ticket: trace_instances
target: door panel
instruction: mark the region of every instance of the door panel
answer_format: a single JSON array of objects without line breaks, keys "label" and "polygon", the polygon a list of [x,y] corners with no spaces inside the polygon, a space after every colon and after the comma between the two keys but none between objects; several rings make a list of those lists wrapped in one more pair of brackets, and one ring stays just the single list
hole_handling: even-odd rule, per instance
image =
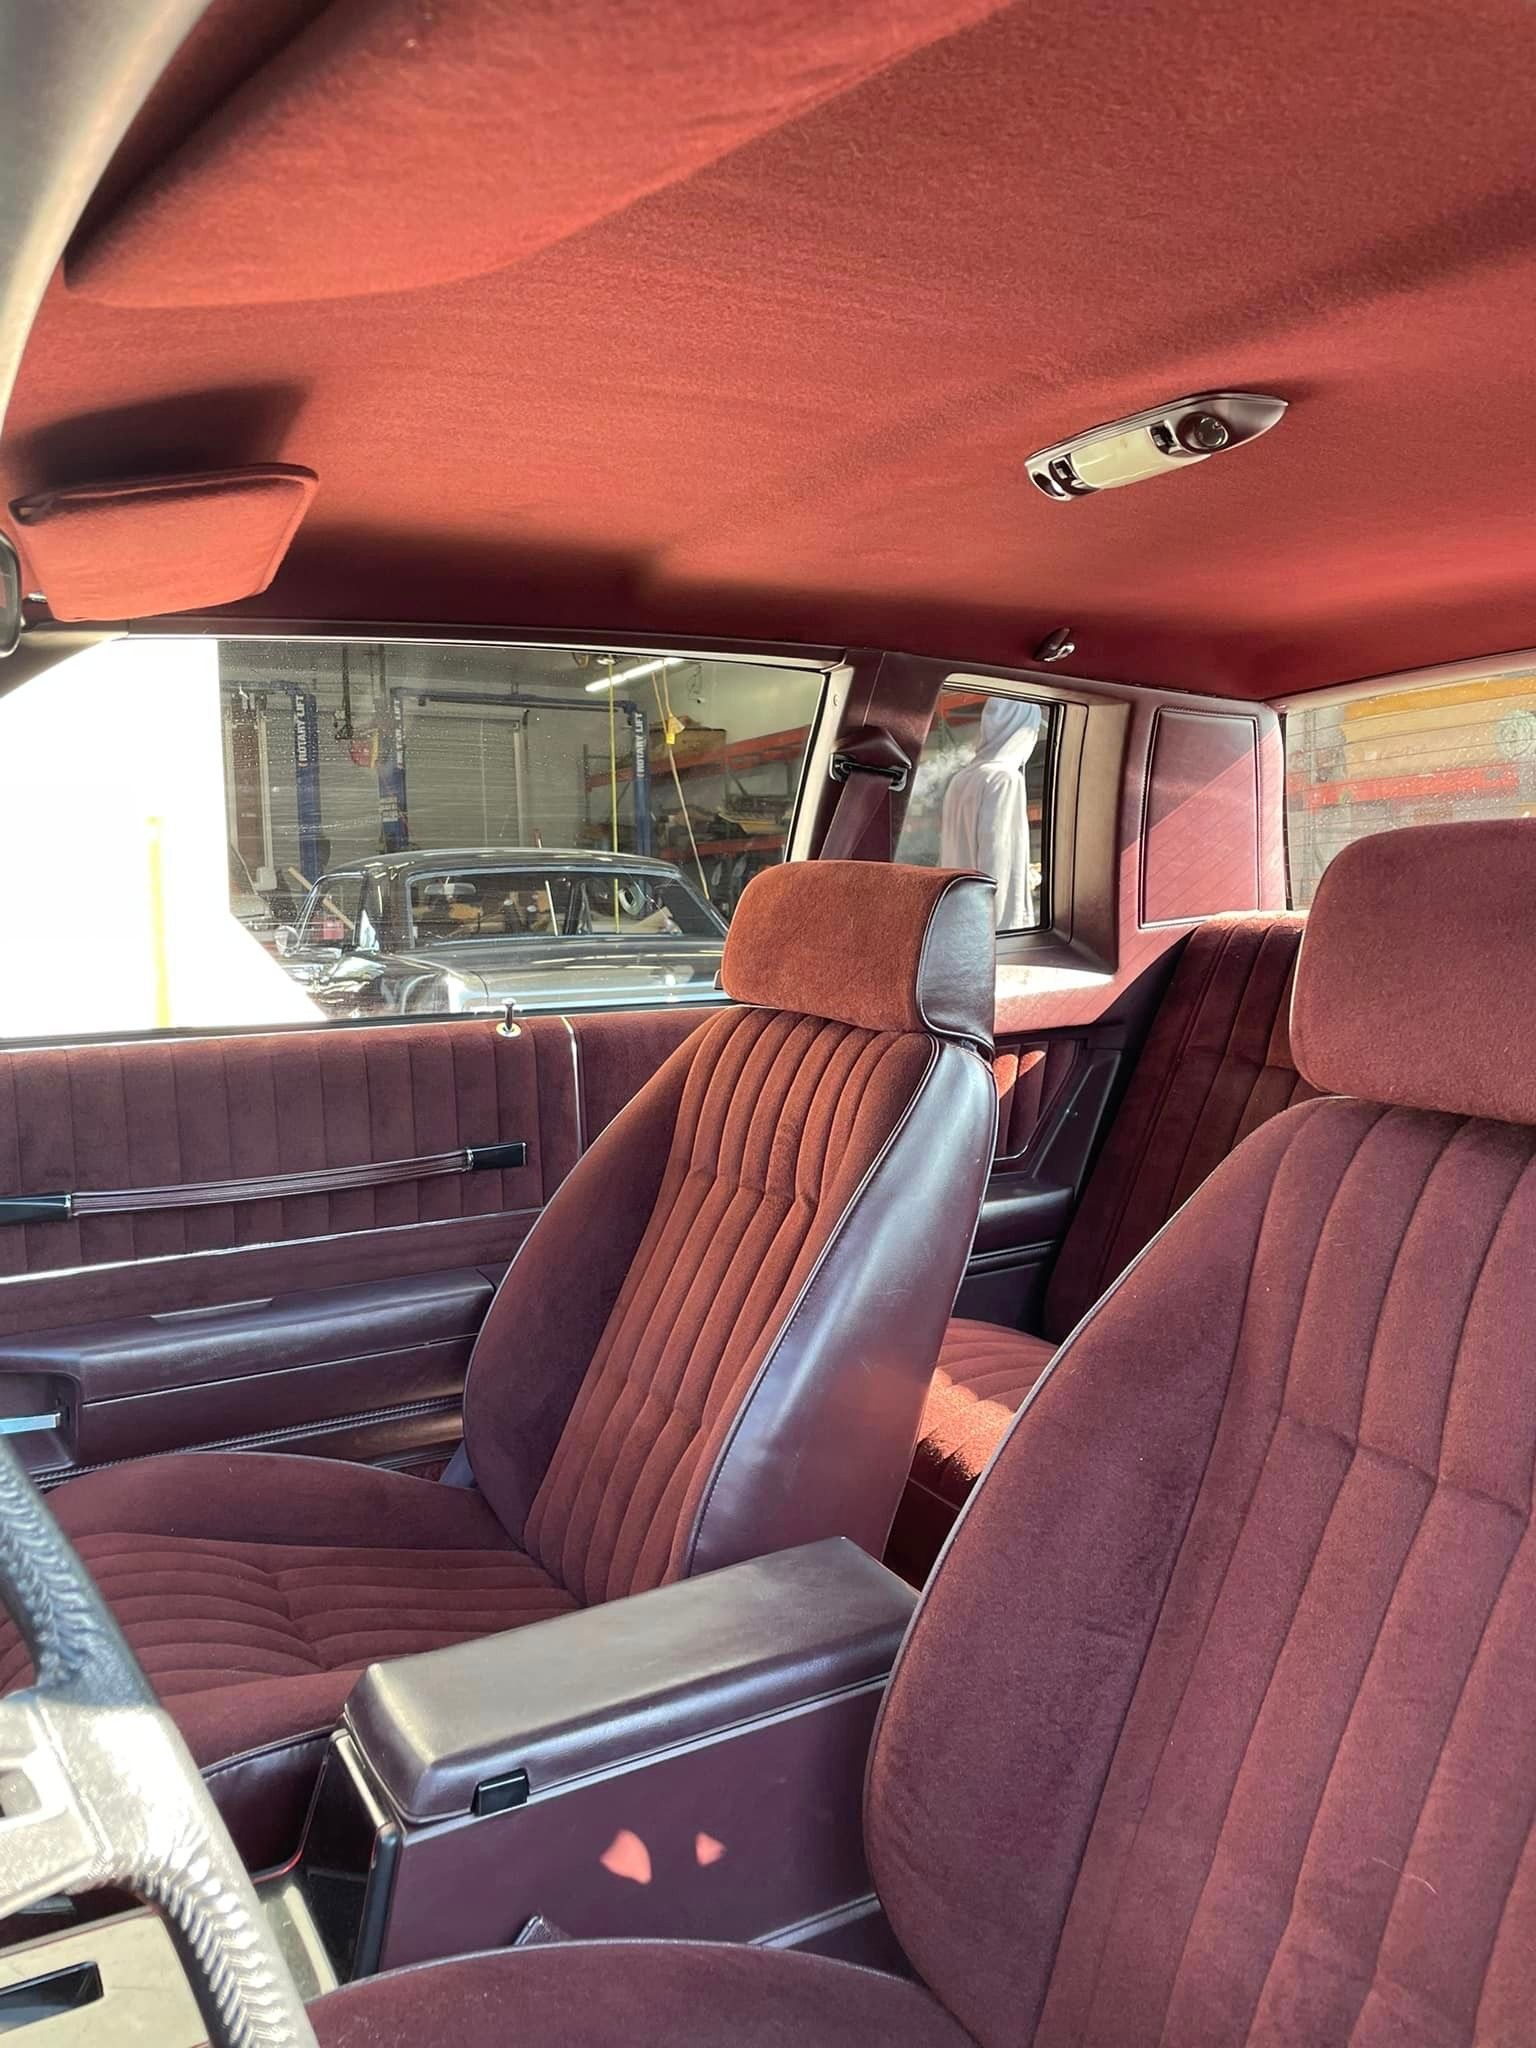
[{"label": "door panel", "polygon": [[[79,1213],[0,1228],[0,1280],[66,1269],[162,1261],[166,1265],[246,1246],[319,1244],[338,1235],[471,1220],[538,1208],[575,1161],[574,1078],[561,1020],[539,1019],[506,1038],[488,1021],[14,1051],[0,1063],[0,1198],[118,1194],[336,1173],[338,1185],[309,1187],[277,1199],[210,1200],[193,1207],[150,1204],[121,1213]],[[408,1162],[510,1140],[526,1146],[523,1163],[505,1171],[430,1173],[373,1186],[340,1185],[348,1169],[383,1162]]]},{"label": "door panel", "polygon": [[996,1151],[999,1167],[1022,1156],[1046,1106],[1053,1100],[1086,1051],[1085,1038],[1067,1033],[1003,1040],[997,1046],[993,1063],[1000,1101]]},{"label": "door panel", "polygon": [[[28,1459],[47,1484],[89,1466],[178,1448],[261,1445],[407,1466],[440,1461],[457,1439],[464,1368],[497,1279],[575,1159],[708,1013],[681,1009],[530,1018],[509,1038],[485,1020],[12,1052],[0,1057],[0,1197],[77,1193],[146,1197],[151,1206],[0,1227],[0,1415],[59,1419],[21,1439]],[[1120,1061],[1124,1033],[1100,1026],[1013,1039],[998,1047],[999,1153],[959,1310],[1005,1322],[1029,1321],[1064,1233]],[[443,1172],[440,1159],[469,1147],[522,1144],[521,1164]],[[363,1186],[338,1184],[347,1175],[381,1167],[422,1169]],[[312,1177],[275,1195],[265,1187],[277,1175]]]},{"label": "door panel", "polygon": [[998,1150],[983,1202],[976,1240],[955,1308],[959,1315],[1030,1329],[1037,1321],[1050,1271],[1070,1222],[1089,1165],[1105,1129],[1124,1063],[1126,1034],[1118,1025],[1106,1025],[1075,1032],[1046,1033],[999,1042],[995,1064],[999,1096]]},{"label": "door panel", "polygon": [[[702,1019],[699,1009],[530,1019],[506,1037],[488,1020],[22,1051],[0,1056],[0,1219],[19,1198],[74,1197],[67,1214],[32,1207],[0,1231],[0,1418],[42,1418],[20,1443],[45,1484],[90,1466],[177,1448],[258,1445],[406,1465],[439,1461],[457,1439],[464,1368],[497,1279],[580,1151]],[[465,1152],[513,1147],[470,1171]]]},{"label": "door panel", "polygon": [[208,1310],[154,1313],[0,1341],[0,1367],[13,1394],[27,1392],[28,1414],[59,1417],[53,1429],[26,1434],[23,1450],[37,1475],[54,1481],[82,1468],[166,1450],[262,1440],[309,1451],[316,1437],[363,1440],[377,1456],[387,1433],[396,1456],[440,1437],[454,1424],[470,1349],[493,1292],[492,1282],[474,1268],[425,1277],[287,1295]]}]

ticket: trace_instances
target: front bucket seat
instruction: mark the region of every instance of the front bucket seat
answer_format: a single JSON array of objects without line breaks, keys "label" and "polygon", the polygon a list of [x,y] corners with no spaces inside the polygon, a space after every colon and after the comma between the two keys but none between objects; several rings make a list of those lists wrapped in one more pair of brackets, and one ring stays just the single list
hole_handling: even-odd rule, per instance
[{"label": "front bucket seat", "polygon": [[[367,1663],[457,1642],[838,1533],[880,1554],[908,1469],[922,1402],[968,1254],[993,1147],[996,1096],[988,1061],[993,1003],[992,883],[978,876],[853,861],[782,866],[753,879],[735,912],[720,972],[736,1004],[705,1022],[589,1147],[521,1248],[492,1305],[468,1370],[462,1484],[444,1484],[311,1457],[177,1453],[66,1483],[50,1499],[184,1733],[249,1864],[262,1868],[292,1853],[329,1729]],[[26,1682],[26,1650],[11,1625],[0,1632],[0,1688]]]},{"label": "front bucket seat", "polygon": [[638,1942],[505,1952],[357,1984],[312,2009],[324,2048],[385,2048],[431,2037],[474,2048],[608,2048],[635,2041],[908,2048],[1515,2048],[1536,2038],[1536,1583],[1531,1497],[1536,1459],[1536,821],[1425,828],[1356,842],[1326,870],[1301,947],[1291,1021],[1296,1065],[1323,1097],[1284,1111],[1231,1154],[1067,1340],[978,1487],[932,1577],[893,1677],[868,1776],[866,1840],[881,1899],[917,1981],[784,1952]]}]

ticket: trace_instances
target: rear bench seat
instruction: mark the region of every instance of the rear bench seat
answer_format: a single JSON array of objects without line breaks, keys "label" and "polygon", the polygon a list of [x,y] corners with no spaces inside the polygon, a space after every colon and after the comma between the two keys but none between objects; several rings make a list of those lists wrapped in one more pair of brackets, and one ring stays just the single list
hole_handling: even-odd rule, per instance
[{"label": "rear bench seat", "polygon": [[887,1561],[916,1581],[925,1577],[953,1519],[1041,1370],[1070,1330],[1180,1206],[1239,1142],[1274,1115],[1313,1094],[1292,1065],[1287,1026],[1291,985],[1304,919],[1297,914],[1214,918],[1192,932],[1157,1013],[1123,1101],[1060,1251],[1046,1295],[1042,1336],[966,1319],[951,1320],[923,1417],[912,1473],[891,1539]]}]

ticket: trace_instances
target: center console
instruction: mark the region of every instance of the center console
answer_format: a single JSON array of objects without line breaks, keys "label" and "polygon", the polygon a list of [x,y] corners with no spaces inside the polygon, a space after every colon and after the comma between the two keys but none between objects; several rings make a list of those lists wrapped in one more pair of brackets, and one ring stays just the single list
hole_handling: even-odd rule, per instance
[{"label": "center console", "polygon": [[[566,1938],[657,1936],[801,1947],[877,1965],[901,1966],[868,1879],[862,1839],[862,1789],[875,1718],[916,1598],[911,1588],[846,1540],[828,1540],[469,1644],[371,1667],[356,1686],[327,1755],[298,1863],[259,1888],[268,1919],[306,1999],[359,1975],[487,1948]],[[12,1919],[0,1955],[0,2033],[37,2030],[50,2042],[192,2048],[205,2034],[170,1938],[155,1915],[101,1895]]]},{"label": "center console", "polygon": [[872,1961],[883,1960],[883,1927],[862,1848],[862,1785],[875,1716],[915,1599],[911,1589],[850,1543],[832,1539],[472,1643],[371,1667],[354,1690],[324,1766],[297,1872],[298,1884],[341,1978],[522,1940],[656,1935],[802,1946]]}]

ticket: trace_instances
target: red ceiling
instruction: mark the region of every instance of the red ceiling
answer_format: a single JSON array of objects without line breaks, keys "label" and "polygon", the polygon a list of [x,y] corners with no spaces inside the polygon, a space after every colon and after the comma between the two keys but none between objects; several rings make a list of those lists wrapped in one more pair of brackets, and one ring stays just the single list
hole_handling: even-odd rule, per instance
[{"label": "red ceiling", "polygon": [[[250,8],[222,0],[145,122],[32,337],[0,466],[3,496],[149,470],[285,461],[317,470],[320,492],[263,612],[867,642],[975,661],[1017,662],[1052,627],[1076,627],[1079,672],[1257,696],[1536,643],[1536,125],[1531,109],[1536,10],[1526,0],[1116,4],[1111,0],[860,0],[836,9],[807,0],[554,0],[517,11],[485,0],[284,0],[284,50],[249,35]],[[1031,449],[1100,420],[1216,384],[1278,393],[1292,410],[1265,440],[1179,476],[1064,507],[1039,498],[1022,470]]]}]

